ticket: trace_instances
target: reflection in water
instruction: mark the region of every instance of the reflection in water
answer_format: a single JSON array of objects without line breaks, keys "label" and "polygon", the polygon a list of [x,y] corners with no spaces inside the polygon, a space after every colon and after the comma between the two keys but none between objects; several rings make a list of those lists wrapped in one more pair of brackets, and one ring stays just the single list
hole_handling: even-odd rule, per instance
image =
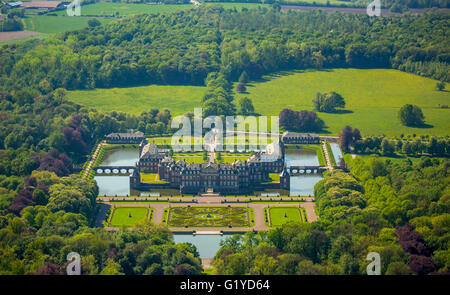
[{"label": "reflection in water", "polygon": [[126,148],[128,149],[124,149],[110,150],[105,152],[103,160],[100,165],[103,166],[133,166],[135,165],[139,158],[139,151],[138,149],[134,149]]},{"label": "reflection in water", "polygon": [[128,176],[95,176],[94,179],[96,181],[99,188],[99,196],[125,196],[130,195],[130,181]]},{"label": "reflection in water", "polygon": [[313,196],[314,194],[314,187],[316,183],[323,179],[322,175],[316,174],[304,174],[306,175],[296,176],[291,176],[290,183],[290,195],[293,196]]},{"label": "reflection in water", "polygon": [[339,144],[335,143],[330,143],[330,145],[333,155],[335,159],[337,165],[338,164],[339,166],[339,159],[344,157],[343,156],[341,150],[339,146]]},{"label": "reflection in water", "polygon": [[[314,196],[314,187],[317,182],[323,179],[322,175],[316,174],[303,174],[299,176],[291,176],[290,181],[290,196]],[[300,149],[292,150],[287,149],[286,152],[286,159],[285,157],[287,167],[294,166],[319,166],[318,156],[315,151],[305,150]]]},{"label": "reflection in water", "polygon": [[319,166],[319,163],[317,155],[315,151],[309,150],[297,149],[293,150],[287,149],[286,152],[285,157],[286,165],[287,167],[294,166]]},{"label": "reflection in water", "polygon": [[187,242],[191,243],[196,246],[198,253],[199,251],[200,258],[213,258],[218,250],[221,248],[219,244],[221,240],[223,240],[232,235],[197,235],[195,236],[191,234],[175,234],[174,239],[175,243],[182,243]]},{"label": "reflection in water", "polygon": [[[97,182],[99,189],[99,196],[125,196],[130,195],[137,196],[146,193],[134,190],[130,190],[129,176],[95,176],[94,178]],[[321,175],[313,174],[306,174],[299,176],[292,176],[291,179],[290,195],[313,196],[314,185],[323,178]],[[138,159],[138,151],[135,149],[122,149],[118,150],[107,151],[101,165],[130,166],[135,164]],[[286,162],[287,166],[312,166],[319,165],[318,158],[314,151],[306,150],[286,150]],[[147,193],[159,193],[163,196],[175,196],[179,195],[179,191],[174,189],[170,190],[153,190]],[[268,191],[263,193],[270,193]]]}]

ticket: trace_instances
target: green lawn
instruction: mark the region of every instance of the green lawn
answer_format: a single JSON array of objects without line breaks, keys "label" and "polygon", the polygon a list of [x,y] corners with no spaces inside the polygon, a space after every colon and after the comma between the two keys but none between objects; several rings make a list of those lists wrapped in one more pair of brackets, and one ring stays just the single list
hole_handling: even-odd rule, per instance
[{"label": "green lawn", "polygon": [[320,166],[326,166],[326,161],[324,153],[321,145],[317,144],[304,144],[306,145],[298,144],[289,144],[285,145],[286,150],[287,149],[298,149],[311,150],[316,152]]},{"label": "green lawn", "polygon": [[114,209],[112,217],[109,226],[113,227],[132,226],[141,221],[146,220],[151,213],[148,208],[144,207],[118,207]]},{"label": "green lawn", "polygon": [[[439,109],[438,104],[449,104],[450,91],[436,91],[435,86],[438,81],[395,70],[379,69],[364,70],[358,69],[336,69],[323,71],[288,72],[264,77],[261,81],[249,83],[246,94],[235,93],[236,100],[242,96],[246,96],[252,99],[256,112],[265,115],[277,115],[284,108],[313,110],[312,100],[318,92],[326,92],[335,91],[343,95],[347,104],[346,110],[342,113],[338,114],[319,113],[319,117],[323,119],[326,125],[325,133],[337,135],[347,125],[360,129],[363,136],[380,135],[397,136],[401,134],[417,134],[448,135],[448,126],[450,126],[450,109]],[[139,87],[69,91],[67,99],[74,102],[106,111],[120,111],[137,114],[152,107],[161,108],[169,108],[174,115],[178,115],[193,111],[195,107],[201,107],[201,99],[205,91],[205,87],[191,86],[162,86],[153,85]],[[428,128],[414,128],[401,125],[397,117],[398,110],[406,103],[416,104],[422,108]]]},{"label": "green lawn", "polygon": [[279,226],[285,223],[294,221],[295,222],[303,222],[303,220],[300,208],[292,207],[273,207],[271,208],[270,209],[270,217],[271,225],[274,226]]},{"label": "green lawn", "polygon": [[[181,160],[183,160],[188,163],[204,163],[208,161],[203,159],[203,152],[190,152],[188,153],[174,153],[173,157],[176,161]],[[209,153],[208,155],[208,160],[209,158]]]},{"label": "green lawn", "polygon": [[237,227],[246,227],[251,226],[252,214],[246,207],[172,207],[168,213],[168,225],[172,227],[230,227],[228,226]]},{"label": "green lawn", "polygon": [[141,177],[141,182],[146,183],[168,183],[167,181],[161,180],[159,179],[159,175],[156,173],[140,173]]},{"label": "green lawn", "polygon": [[326,141],[326,145],[329,158],[330,162],[330,163],[333,167],[337,165],[336,160],[332,151],[331,146],[329,142],[330,141]]},{"label": "green lawn", "polygon": [[[378,135],[385,134],[389,136],[397,136],[401,134],[418,134],[449,135],[448,130],[450,123],[450,109],[439,109],[438,104],[449,104],[450,91],[435,91],[436,80],[422,77],[395,70],[383,69],[333,69],[335,70],[320,71],[290,72],[267,76],[260,82],[249,83],[246,94],[236,94],[235,99],[246,96],[252,99],[256,112],[265,115],[275,115],[285,108],[290,108],[296,110],[313,110],[312,101],[317,92],[326,92],[335,91],[341,94],[346,102],[346,111],[340,114],[319,113],[319,117],[325,121],[326,131],[332,134],[337,134],[347,125],[360,129],[363,136]],[[424,113],[426,123],[433,126],[430,128],[415,128],[403,126],[397,117],[400,107],[408,103],[415,104],[421,107]]]},{"label": "green lawn", "polygon": [[252,154],[250,153],[236,153],[224,152],[220,152],[221,156],[221,160],[219,160],[217,159],[218,155],[218,153],[216,153],[216,162],[223,163],[232,163],[239,160],[244,162],[250,158]]},{"label": "green lawn", "polygon": [[206,87],[194,86],[168,86],[150,85],[150,86],[88,90],[69,91],[66,97],[68,100],[90,107],[94,107],[103,111],[119,111],[134,114],[140,114],[144,111],[148,111],[152,108],[158,108],[162,109],[166,108],[170,109],[172,115],[180,115],[194,111],[194,107],[200,107],[202,98],[206,90]]},{"label": "green lawn", "polygon": [[[159,5],[150,4],[132,3],[120,3],[103,2],[91,4],[81,6],[81,16],[86,15],[95,15],[108,16],[115,15],[116,12],[119,12],[119,16],[125,16],[133,14],[144,13],[150,14],[179,11],[180,10],[192,9],[196,7],[192,4],[174,5],[169,4]],[[208,5],[220,5],[227,9],[235,8],[240,10],[244,7],[248,9],[260,6],[270,7],[269,5],[253,3],[208,3]],[[66,10],[57,12],[58,15],[67,15]]]},{"label": "green lawn", "polygon": [[[331,5],[344,5],[350,7],[352,7],[354,3],[349,1],[337,0],[284,0],[283,2],[287,4],[285,5],[294,4],[302,4],[304,3],[326,5],[328,1]],[[366,3],[370,3],[371,1],[372,0],[367,0],[368,2]]]},{"label": "green lawn", "polygon": [[[24,29],[30,31],[38,32],[48,34],[59,33],[63,32],[76,30],[81,29],[87,27],[87,23],[90,18],[78,17],[48,16],[43,15],[39,16],[30,16],[24,19]],[[115,19],[111,18],[97,18],[103,25]]]},{"label": "green lawn", "polygon": [[[186,9],[194,8],[194,5],[190,4],[182,5],[154,5],[134,3],[120,3],[103,2],[99,3],[91,4],[81,6],[81,16],[86,15],[98,15],[109,16],[119,12],[119,16],[124,16],[134,14],[142,13],[146,13],[150,14],[155,13],[171,12]],[[67,15],[66,11],[65,10],[57,12],[58,15]]]}]

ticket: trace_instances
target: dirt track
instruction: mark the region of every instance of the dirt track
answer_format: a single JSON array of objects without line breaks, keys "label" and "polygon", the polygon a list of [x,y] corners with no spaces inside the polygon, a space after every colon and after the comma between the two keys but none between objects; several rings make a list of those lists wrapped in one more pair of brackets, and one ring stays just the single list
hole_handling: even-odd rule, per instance
[{"label": "dirt track", "polygon": [[32,36],[37,36],[41,34],[37,32],[25,31],[14,31],[12,32],[0,32],[0,42],[8,41],[18,39],[24,38]]}]

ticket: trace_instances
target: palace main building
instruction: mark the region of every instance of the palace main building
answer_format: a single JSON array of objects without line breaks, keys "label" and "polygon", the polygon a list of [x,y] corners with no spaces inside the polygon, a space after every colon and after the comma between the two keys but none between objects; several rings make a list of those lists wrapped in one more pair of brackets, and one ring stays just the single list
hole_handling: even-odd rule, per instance
[{"label": "palace main building", "polygon": [[[215,192],[219,192],[223,194],[239,194],[251,192],[257,186],[269,179],[269,173],[281,173],[284,169],[284,151],[282,145],[269,145],[265,152],[258,152],[245,161],[236,161],[233,163],[188,163],[182,160],[177,161],[171,157],[165,152],[160,152],[155,144],[150,143],[140,146],[140,157],[137,165],[139,169],[133,176],[132,183],[136,189],[141,185],[139,181],[140,177],[139,172],[157,173],[160,179],[168,182],[165,187],[179,189],[181,193],[199,193],[211,189]],[[283,174],[280,178],[280,186],[285,189],[289,189],[289,175],[285,170]]]},{"label": "palace main building", "polygon": [[[183,193],[200,193],[210,190],[224,194],[244,194],[249,193],[260,187],[269,180],[269,173],[280,173],[278,188],[290,190],[290,174],[285,167],[284,144],[311,144],[320,143],[320,137],[315,134],[285,132],[281,137],[280,143],[268,145],[265,152],[257,152],[245,161],[236,161],[232,163],[217,163],[213,162],[199,163],[188,163],[182,160],[177,161],[168,155],[167,151],[160,151],[155,144],[148,143],[142,132],[133,133],[113,133],[106,137],[107,143],[117,144],[130,143],[139,143],[139,160],[137,166],[130,178],[130,183],[132,188],[152,187],[150,186],[178,189]],[[160,180],[164,180],[165,184],[143,184],[140,180],[140,172],[145,173],[157,173]]]}]

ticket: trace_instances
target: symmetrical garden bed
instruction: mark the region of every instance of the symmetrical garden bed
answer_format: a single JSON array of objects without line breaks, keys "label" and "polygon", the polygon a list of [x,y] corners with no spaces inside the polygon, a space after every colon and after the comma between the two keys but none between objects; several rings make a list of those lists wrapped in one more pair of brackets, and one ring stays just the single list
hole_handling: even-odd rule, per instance
[{"label": "symmetrical garden bed", "polygon": [[167,215],[168,225],[171,227],[236,227],[250,227],[254,222],[252,208],[242,207],[171,207]]}]

